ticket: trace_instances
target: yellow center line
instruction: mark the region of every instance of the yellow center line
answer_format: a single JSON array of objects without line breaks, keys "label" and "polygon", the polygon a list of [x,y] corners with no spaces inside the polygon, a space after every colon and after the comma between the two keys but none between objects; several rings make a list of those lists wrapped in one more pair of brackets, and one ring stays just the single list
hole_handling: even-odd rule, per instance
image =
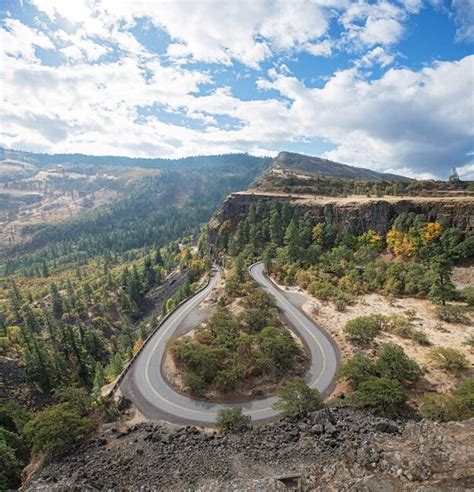
[{"label": "yellow center line", "polygon": [[[192,409],[178,404],[169,400],[156,390],[149,377],[149,368],[152,356],[160,343],[166,335],[169,330],[173,327],[180,318],[180,316],[176,316],[169,326],[157,340],[147,360],[145,368],[145,378],[150,388],[157,397],[171,406],[192,413],[208,416],[212,411],[204,411]],[[322,355],[323,365],[318,377],[309,384],[313,387],[317,384],[323,375],[326,367],[326,355],[321,344],[312,332],[303,324],[299,318],[300,314],[296,309],[286,298],[283,294],[277,291],[271,280],[269,280],[271,287],[281,296],[291,309],[288,310],[301,326],[315,342],[318,346]],[[208,291],[212,290],[216,280],[209,284],[209,289],[204,291],[201,296],[198,296],[199,302],[196,302],[196,306],[200,304],[208,295]],[[273,410],[272,407],[266,407],[262,409],[244,411],[245,414],[252,415]],[[291,311],[294,309],[297,314]],[[216,279],[219,277],[213,277]]]}]

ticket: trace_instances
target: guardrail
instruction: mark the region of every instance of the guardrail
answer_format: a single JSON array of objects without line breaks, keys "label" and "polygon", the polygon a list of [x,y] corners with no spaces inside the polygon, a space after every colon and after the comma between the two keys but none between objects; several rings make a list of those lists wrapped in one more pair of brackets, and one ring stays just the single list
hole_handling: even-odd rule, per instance
[{"label": "guardrail", "polygon": [[132,357],[127,363],[108,393],[108,395],[114,395],[123,380],[136,359],[141,353],[150,340],[156,333],[165,321],[173,314],[184,304],[192,298],[207,288],[213,275],[215,274],[216,268],[213,268],[204,285],[202,286],[195,292],[190,296],[184,299],[164,316],[158,323],[150,334],[142,344],[139,349]]}]

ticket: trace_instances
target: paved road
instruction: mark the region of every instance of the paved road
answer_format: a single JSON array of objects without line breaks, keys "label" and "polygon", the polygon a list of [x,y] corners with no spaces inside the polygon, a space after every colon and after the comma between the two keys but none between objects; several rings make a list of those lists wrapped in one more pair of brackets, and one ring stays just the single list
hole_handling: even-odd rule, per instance
[{"label": "paved road", "polygon": [[[209,425],[215,422],[218,411],[223,408],[242,407],[245,414],[250,415],[254,423],[271,420],[278,415],[271,407],[276,400],[276,396],[255,401],[235,404],[220,404],[197,401],[177,392],[166,383],[161,372],[161,364],[164,354],[167,340],[171,338],[185,318],[206,298],[220,278],[220,272],[216,272],[210,281],[208,287],[190,299],[169,317],[151,339],[136,360],[120,386],[123,395],[131,399],[143,414],[150,418],[167,420],[180,423]],[[305,316],[301,309],[294,305],[278,287],[266,277],[263,271],[263,264],[259,262],[250,267],[250,274],[260,285],[275,297],[278,307],[289,323],[292,330],[302,338],[310,351],[311,365],[305,378],[308,384],[323,393],[331,386],[337,368],[338,356],[333,342],[315,323]]]}]

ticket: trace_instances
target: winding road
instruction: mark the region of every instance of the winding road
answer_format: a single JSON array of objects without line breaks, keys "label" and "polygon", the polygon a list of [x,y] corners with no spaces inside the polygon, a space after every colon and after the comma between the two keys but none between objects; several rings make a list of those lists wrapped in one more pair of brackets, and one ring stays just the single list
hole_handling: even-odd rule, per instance
[{"label": "winding road", "polygon": [[[275,418],[278,414],[271,406],[278,399],[274,397],[247,402],[232,404],[222,404],[199,401],[179,393],[167,384],[162,374],[161,367],[167,340],[171,338],[188,315],[208,296],[219,280],[221,273],[217,270],[210,280],[207,287],[185,302],[171,315],[163,323],[159,329],[150,339],[133,363],[120,385],[120,389],[123,395],[131,400],[146,418],[163,419],[177,423],[208,425],[214,425],[219,409],[234,407],[241,407],[244,413],[251,416],[253,423],[264,422]],[[323,395],[331,386],[338,366],[338,352],[329,336],[312,321],[264,274],[263,263],[259,262],[250,267],[249,272],[259,285],[275,297],[278,308],[285,317],[293,331],[303,339],[310,353],[311,363],[305,378],[310,387],[317,388]]]}]

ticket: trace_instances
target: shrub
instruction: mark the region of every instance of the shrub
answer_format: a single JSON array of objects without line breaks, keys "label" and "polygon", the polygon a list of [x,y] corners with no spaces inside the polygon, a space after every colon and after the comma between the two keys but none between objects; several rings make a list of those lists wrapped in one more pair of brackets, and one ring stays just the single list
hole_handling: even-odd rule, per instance
[{"label": "shrub", "polygon": [[463,342],[463,346],[464,345],[468,346],[471,350],[472,352],[474,349],[474,334],[472,334]]},{"label": "shrub", "polygon": [[349,305],[352,301],[352,297],[348,294],[338,289],[333,299],[333,301],[335,305],[337,311],[342,312],[344,311],[348,304]]},{"label": "shrub", "polygon": [[338,379],[348,379],[356,389],[359,385],[359,384],[372,378],[378,375],[376,366],[372,360],[365,356],[357,355],[343,363],[337,374]]},{"label": "shrub", "polygon": [[423,416],[428,419],[442,422],[453,421],[459,421],[467,419],[473,416],[474,412],[470,410],[466,402],[461,398],[457,396],[434,393],[425,393],[420,400],[420,411]]},{"label": "shrub", "polygon": [[278,393],[279,401],[272,405],[274,409],[282,412],[284,416],[291,416],[299,414],[304,414],[321,409],[323,405],[318,391],[309,387],[302,378],[294,378],[280,389]]},{"label": "shrub", "polygon": [[456,374],[464,370],[468,367],[468,361],[465,355],[457,349],[445,347],[438,347],[431,349],[428,355],[429,359],[433,361],[437,366],[450,372]]},{"label": "shrub", "polygon": [[214,379],[214,383],[221,391],[226,392],[232,391],[235,387],[238,377],[236,372],[231,370],[226,369],[219,371]]},{"label": "shrub", "polygon": [[402,347],[393,343],[387,343],[382,345],[378,353],[378,360],[376,364],[376,367],[380,375],[384,378],[388,378],[396,380],[402,383],[406,382],[411,383],[416,381],[421,377],[422,371],[418,364],[407,356]]},{"label": "shrub", "polygon": [[57,388],[53,391],[55,398],[62,403],[68,404],[72,410],[83,416],[87,415],[91,408],[91,399],[86,389],[82,388],[75,387],[69,386],[62,386]]},{"label": "shrub", "polygon": [[400,413],[404,408],[407,400],[407,394],[399,382],[395,380],[386,378],[375,378],[361,383],[358,388],[354,396],[354,402],[356,406],[364,408],[373,408],[377,414],[387,417],[393,417]]},{"label": "shrub", "polygon": [[32,451],[34,455],[44,453],[49,456],[58,456],[63,454],[69,450],[72,446],[84,438],[92,429],[93,425],[92,420],[86,417],[82,417],[67,404],[57,404],[49,407],[35,415],[24,427],[24,434],[27,439],[32,445]]},{"label": "shrub", "polygon": [[467,303],[470,307],[474,307],[474,287],[466,287],[461,291],[460,296],[463,301]]},{"label": "shrub", "polygon": [[225,432],[238,433],[249,428],[251,423],[251,417],[244,415],[241,408],[231,408],[219,410],[216,422],[218,429]]},{"label": "shrub", "polygon": [[427,346],[431,344],[431,343],[426,333],[420,330],[413,330],[410,338],[414,340],[416,342],[421,345]]},{"label": "shrub", "polygon": [[293,357],[298,351],[298,347],[295,341],[287,329],[282,327],[265,327],[260,334],[260,345],[265,361],[275,373],[282,373],[291,367],[293,361]]},{"label": "shrub", "polygon": [[369,316],[362,316],[354,319],[347,322],[344,328],[344,332],[348,334],[350,338],[360,341],[364,343],[371,341],[386,325],[387,321],[387,317],[380,315],[371,315]]},{"label": "shrub", "polygon": [[466,379],[456,391],[456,395],[463,399],[466,403],[471,411],[474,412],[474,379]]},{"label": "shrub", "polygon": [[438,306],[435,311],[438,318],[443,321],[450,323],[470,324],[470,320],[465,314],[465,309],[459,306],[446,305],[444,306]]},{"label": "shrub", "polygon": [[0,490],[4,491],[11,490],[15,490],[21,486],[21,478],[20,480],[21,471],[24,465],[17,457],[14,449],[4,440],[0,436]]},{"label": "shrub", "polygon": [[199,395],[203,393],[207,386],[205,379],[200,375],[195,372],[189,372],[183,375],[183,382],[190,390],[193,394]]}]

